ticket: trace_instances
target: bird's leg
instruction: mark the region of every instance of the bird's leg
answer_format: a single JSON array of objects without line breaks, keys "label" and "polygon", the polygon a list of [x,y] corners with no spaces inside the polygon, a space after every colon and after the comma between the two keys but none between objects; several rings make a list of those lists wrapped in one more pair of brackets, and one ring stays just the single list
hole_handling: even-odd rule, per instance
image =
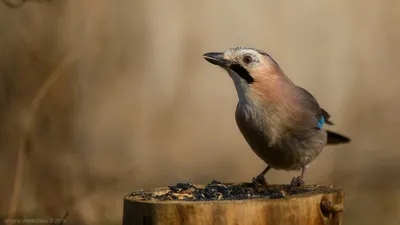
[{"label": "bird's leg", "polygon": [[252,181],[253,185],[256,184],[266,185],[265,186],[268,184],[265,178],[266,173],[272,168],[268,165],[258,176],[253,178]]},{"label": "bird's leg", "polygon": [[305,185],[305,183],[304,179],[308,166],[309,165],[304,165],[306,166],[302,166],[301,171],[301,175],[297,177],[293,177],[293,178],[290,185],[293,187],[297,187]]}]

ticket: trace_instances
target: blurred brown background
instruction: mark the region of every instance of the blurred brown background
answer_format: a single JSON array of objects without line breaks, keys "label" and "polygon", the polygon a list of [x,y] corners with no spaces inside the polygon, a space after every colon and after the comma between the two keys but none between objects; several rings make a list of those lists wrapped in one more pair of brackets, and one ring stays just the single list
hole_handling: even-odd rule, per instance
[{"label": "blurred brown background", "polygon": [[[400,122],[400,62],[400,1],[359,0],[355,1],[245,1],[125,0],[66,0],[47,3],[28,3],[17,9],[11,9],[0,3],[0,210],[0,215],[7,215],[10,205],[20,140],[25,135],[29,141],[25,159],[17,215],[27,215],[59,217],[69,210],[68,219],[76,224],[120,224],[122,216],[122,200],[124,195],[134,190],[168,185],[184,181],[205,183],[215,179],[227,182],[248,181],[264,168],[264,164],[249,148],[236,126],[234,115],[237,99],[232,81],[223,71],[207,63],[202,57],[202,53],[240,46],[256,47],[270,53],[297,84],[309,90],[330,113],[336,125],[332,129],[353,138],[352,144],[327,148],[310,167],[307,182],[341,186],[346,189],[346,208],[344,224],[400,224],[400,141],[398,129]],[[49,76],[59,76],[43,98],[36,113],[31,110],[31,103],[39,88]],[[296,173],[273,171],[268,176],[270,183],[288,183]]]}]

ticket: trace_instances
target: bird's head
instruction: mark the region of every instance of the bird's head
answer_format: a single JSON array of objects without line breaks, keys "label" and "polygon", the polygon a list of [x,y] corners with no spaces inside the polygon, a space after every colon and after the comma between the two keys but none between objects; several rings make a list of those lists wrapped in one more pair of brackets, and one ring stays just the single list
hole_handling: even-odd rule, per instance
[{"label": "bird's head", "polygon": [[240,100],[245,100],[249,95],[253,96],[254,92],[262,94],[270,87],[274,85],[278,80],[285,79],[285,75],[279,66],[271,56],[260,50],[252,48],[240,47],[225,50],[224,52],[214,52],[206,53],[202,56],[209,62],[219,66],[226,70],[234,82]]}]

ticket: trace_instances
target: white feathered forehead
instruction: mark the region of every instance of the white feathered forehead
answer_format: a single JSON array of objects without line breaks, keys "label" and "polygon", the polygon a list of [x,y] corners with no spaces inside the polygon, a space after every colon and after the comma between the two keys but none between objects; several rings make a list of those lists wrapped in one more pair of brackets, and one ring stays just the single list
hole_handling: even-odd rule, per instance
[{"label": "white feathered forehead", "polygon": [[245,54],[243,53],[256,54],[256,55],[258,54],[270,57],[270,55],[266,53],[265,52],[255,48],[240,46],[242,47],[239,47],[231,48],[225,51],[226,54],[233,55],[238,53]]},{"label": "white feathered forehead", "polygon": [[228,60],[234,60],[239,58],[245,54],[248,54],[257,56],[257,58],[260,57],[265,57],[269,59],[270,63],[279,68],[279,64],[267,53],[261,50],[255,48],[240,46],[242,47],[237,47],[228,49],[225,51],[224,52],[224,58]]}]

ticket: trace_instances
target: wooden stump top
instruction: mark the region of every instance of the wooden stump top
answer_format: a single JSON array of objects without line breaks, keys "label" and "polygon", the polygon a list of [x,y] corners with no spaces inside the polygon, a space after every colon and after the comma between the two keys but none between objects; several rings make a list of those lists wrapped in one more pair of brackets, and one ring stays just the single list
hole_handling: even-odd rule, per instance
[{"label": "wooden stump top", "polygon": [[341,188],[310,185],[294,188],[287,185],[269,185],[265,187],[253,187],[250,183],[232,184],[226,184],[216,183],[212,185],[194,185],[187,182],[182,185],[172,186],[143,191],[137,191],[125,197],[124,206],[123,225],[210,225],[228,224],[247,225],[276,225],[305,224],[310,225],[341,224],[341,212],[344,206],[344,192]]}]

